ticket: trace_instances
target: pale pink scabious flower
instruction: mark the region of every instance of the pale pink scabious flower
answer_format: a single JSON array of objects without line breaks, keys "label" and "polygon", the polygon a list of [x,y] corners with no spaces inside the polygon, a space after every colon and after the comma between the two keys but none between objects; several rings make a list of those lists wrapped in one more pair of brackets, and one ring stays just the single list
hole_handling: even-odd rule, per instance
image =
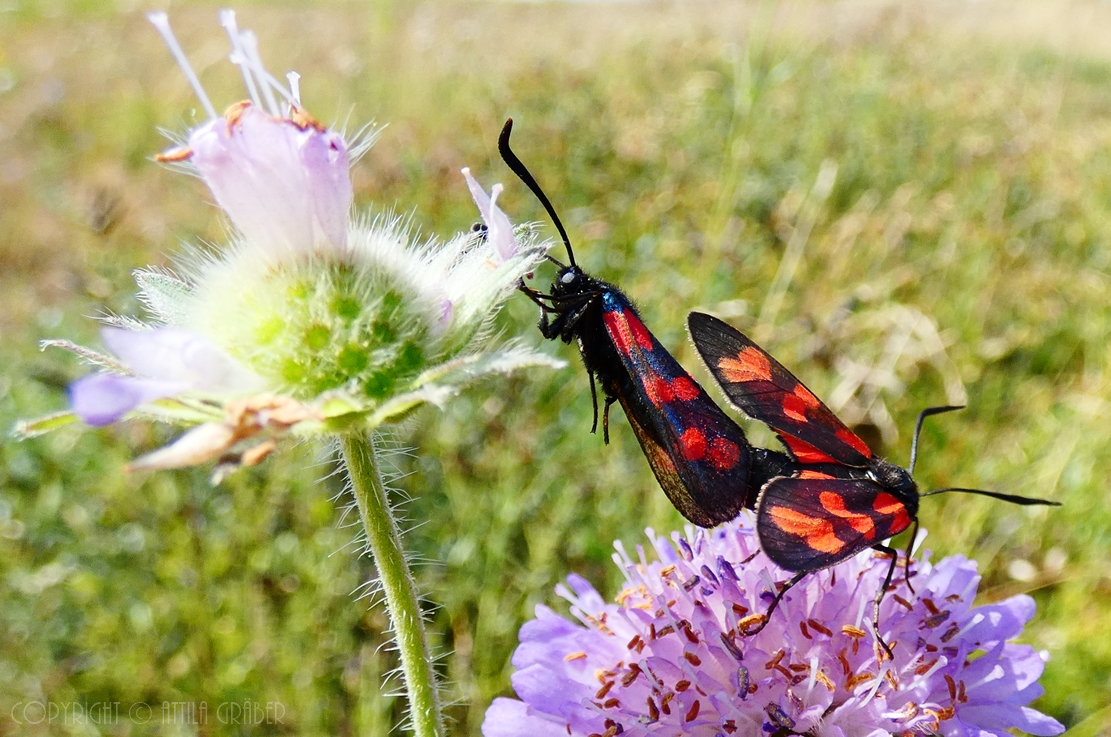
[{"label": "pale pink scabious flower", "polygon": [[587,581],[574,575],[556,591],[571,602],[575,623],[539,605],[536,618],[522,627],[511,680],[518,699],[498,698],[488,710],[482,730],[485,737],[608,737],[640,735],[874,737],[885,735],[1005,736],[1015,727],[1035,735],[1060,735],[1063,725],[1027,706],[1044,691],[1037,682],[1048,655],[1012,642],[1035,612],[1033,599],[1023,594],[992,605],[973,606],[979,578],[975,563],[957,555],[933,565],[924,557],[912,565],[914,594],[900,578],[884,599],[880,615],[882,634],[895,653],[893,661],[879,648],[868,623],[873,599],[883,581],[890,559],[866,551],[827,570],[809,575],[788,593],[765,628],[753,637],[737,635],[765,612],[783,573],[760,552],[749,512],[739,518],[716,529],[673,534],[671,543],[647,531],[657,560],[650,560],[639,546],[634,560],[618,542],[615,560],[627,577],[615,603],[606,603]]},{"label": "pale pink scabious flower", "polygon": [[[73,414],[91,425],[106,425],[134,415],[199,426],[173,445],[141,460],[137,466],[162,467],[189,465],[224,456],[247,441],[260,443],[240,459],[257,463],[269,450],[259,436],[289,432],[306,435],[372,428],[399,418],[424,402],[441,404],[464,384],[486,374],[561,363],[519,345],[491,346],[489,325],[518,282],[542,260],[546,247],[526,228],[515,228],[496,203],[501,184],[488,196],[466,169],[463,174],[486,228],[447,239],[419,238],[403,218],[387,214],[354,216],[349,165],[371,146],[377,133],[369,128],[352,143],[339,132],[321,124],[301,106],[297,75],[290,73],[286,87],[263,67],[254,34],[239,29],[232,11],[222,11],[220,20],[231,41],[230,60],[240,68],[249,97],[218,114],[172,33],[165,12],[149,15],[192,85],[207,118],[157,159],[199,176],[232,224],[232,241],[220,250],[195,248],[182,257],[173,271],[152,268],[136,271],[141,298],[151,314],[147,321],[113,317],[102,334],[111,355],[54,340],[47,343],[73,350],[103,371],[76,381],[70,389]],[[58,417],[24,424],[26,435],[58,425]]]}]

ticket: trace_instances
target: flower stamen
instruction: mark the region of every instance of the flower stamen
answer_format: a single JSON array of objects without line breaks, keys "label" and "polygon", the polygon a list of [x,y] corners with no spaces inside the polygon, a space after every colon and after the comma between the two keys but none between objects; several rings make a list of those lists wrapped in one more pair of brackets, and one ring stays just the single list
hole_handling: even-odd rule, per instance
[{"label": "flower stamen", "polygon": [[299,83],[300,75],[294,71],[290,71],[286,73],[286,77],[289,84],[289,88],[294,105],[297,108],[301,108],[300,89]]},{"label": "flower stamen", "polygon": [[[257,36],[251,31],[242,32],[238,30],[235,11],[223,9],[220,13],[220,21],[228,35],[232,45],[232,51],[229,57],[230,61],[239,66],[252,101],[259,105],[264,99],[268,112],[275,118],[283,117],[273,91],[278,90],[285,99],[292,101],[292,95],[283,88],[279,82],[268,73],[262,63],[258,50]],[[262,94],[261,100],[259,95],[260,89]]]},{"label": "flower stamen", "polygon": [[167,13],[163,11],[155,11],[148,14],[147,18],[158,31],[175,59],[209,118],[214,119],[218,117],[216,110],[206,93],[184,52],[173,33],[169,23]]}]

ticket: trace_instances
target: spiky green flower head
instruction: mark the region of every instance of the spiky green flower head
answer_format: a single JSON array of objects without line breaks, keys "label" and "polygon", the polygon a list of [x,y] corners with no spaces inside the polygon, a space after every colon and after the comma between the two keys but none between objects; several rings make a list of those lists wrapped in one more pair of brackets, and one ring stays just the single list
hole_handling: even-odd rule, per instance
[{"label": "spiky green flower head", "polygon": [[246,240],[217,257],[194,256],[185,262],[180,281],[161,273],[143,272],[138,275],[144,301],[169,307],[160,319],[175,315],[177,324],[207,336],[280,392],[304,401],[326,394],[345,395],[351,402],[367,405],[382,402],[412,384],[423,371],[462,355],[474,353],[486,343],[491,318],[520,277],[536,263],[523,252],[498,263],[482,233],[463,234],[442,245],[434,240],[417,241],[407,223],[396,217],[382,216],[348,230],[346,252],[315,251],[286,258],[269,258]]},{"label": "spiky green flower head", "polygon": [[527,228],[515,228],[497,204],[500,184],[488,195],[464,168],[463,175],[485,224],[444,241],[421,237],[406,220],[392,215],[353,216],[349,165],[374,142],[373,131],[352,142],[315,120],[300,104],[297,75],[289,74],[287,88],[262,66],[254,35],[237,29],[233,12],[220,15],[232,43],[231,60],[241,69],[250,97],[218,115],[177,43],[164,12],[150,16],[180,64],[209,117],[158,160],[199,176],[231,221],[234,236],[226,247],[190,250],[175,271],[143,269],[136,272],[141,298],[153,316],[147,323],[120,317],[102,334],[113,356],[64,344],[104,370],[76,382],[70,389],[74,413],[92,425],[108,424],[134,412],[203,425],[139,465],[187,465],[225,454],[235,445],[275,432],[332,433],[375,426],[398,418],[423,402],[441,403],[465,383],[483,374],[561,363],[519,346],[490,347],[490,324],[497,310],[547,250]]}]

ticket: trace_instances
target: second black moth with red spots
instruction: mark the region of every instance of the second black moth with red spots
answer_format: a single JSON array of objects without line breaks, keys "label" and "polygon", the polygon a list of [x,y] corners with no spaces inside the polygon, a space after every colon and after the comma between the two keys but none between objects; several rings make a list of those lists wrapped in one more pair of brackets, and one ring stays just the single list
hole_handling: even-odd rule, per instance
[{"label": "second black moth with red spots", "polygon": [[953,490],[984,495],[1018,504],[1058,505],[1049,501],[962,487],[946,487],[921,494],[912,476],[922,422],[928,416],[961,408],[950,406],[929,408],[920,413],[915,430],[909,471],[880,458],[800,381],[769,354],[729,324],[709,315],[692,311],[687,321],[695,346],[731,403],[750,417],[768,425],[779,437],[792,457],[782,476],[767,480],[756,500],[757,532],[762,549],[775,564],[795,574],[779,591],[759,627],[748,634],[761,630],[785,593],[807,573],[826,568],[870,547],[893,558],[884,583],[875,600],[873,623],[878,635],[878,605],[891,582],[897,563],[897,553],[882,542],[914,526],[907,552],[908,575],[910,551],[918,528],[919,497]]}]

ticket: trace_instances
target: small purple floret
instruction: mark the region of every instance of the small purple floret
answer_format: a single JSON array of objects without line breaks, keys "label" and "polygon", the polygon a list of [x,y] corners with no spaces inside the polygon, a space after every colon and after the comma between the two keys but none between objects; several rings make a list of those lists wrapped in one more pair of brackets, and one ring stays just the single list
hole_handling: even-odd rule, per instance
[{"label": "small purple floret", "polygon": [[915,594],[898,575],[880,610],[882,636],[895,652],[893,661],[882,652],[871,629],[871,602],[882,583],[890,560],[867,551],[832,568],[806,577],[784,599],[766,627],[754,637],[739,634],[765,611],[770,586],[789,577],[761,554],[743,563],[758,550],[751,515],[747,514],[712,531],[690,530],[670,543],[648,531],[658,562],[648,562],[643,550],[631,558],[619,544],[615,559],[628,578],[615,603],[607,604],[585,580],[575,575],[556,591],[571,602],[575,623],[542,606],[521,630],[512,679],[518,699],[498,698],[489,708],[482,728],[484,737],[692,735],[767,735],[804,734],[826,737],[916,734],[1007,736],[1013,727],[1041,736],[1061,734],[1063,725],[1027,706],[1043,692],[1037,682],[1048,655],[1011,642],[1034,613],[1033,600],[1024,595],[981,607],[972,606],[979,580],[975,563],[956,555],[932,566],[925,555],[913,565]]},{"label": "small purple floret", "polygon": [[74,382],[69,388],[71,408],[88,425],[97,427],[109,425],[121,419],[125,414],[141,405],[176,394],[187,388],[186,384],[179,382],[152,380],[99,373],[86,376]]},{"label": "small purple floret", "polygon": [[133,409],[155,400],[170,397],[187,390],[218,394],[245,394],[261,389],[261,379],[229,356],[208,338],[187,329],[166,327],[149,330],[131,330],[108,327],[102,330],[102,338],[110,350],[134,376],[124,376],[101,373],[83,377],[70,386],[71,405],[75,414],[89,425],[102,426],[116,422]]}]

